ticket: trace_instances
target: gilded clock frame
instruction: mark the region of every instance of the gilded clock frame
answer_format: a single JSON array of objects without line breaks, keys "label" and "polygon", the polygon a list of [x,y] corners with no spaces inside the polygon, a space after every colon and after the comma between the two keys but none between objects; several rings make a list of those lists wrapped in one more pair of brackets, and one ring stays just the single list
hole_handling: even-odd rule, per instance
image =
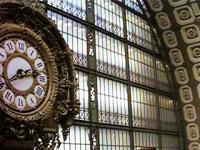
[{"label": "gilded clock frame", "polygon": [[0,31],[1,33],[5,33],[4,36],[0,36],[0,43],[5,40],[11,38],[18,38],[23,40],[24,39],[29,43],[35,46],[36,48],[39,52],[44,61],[47,68],[48,80],[49,78],[47,89],[45,92],[44,102],[42,103],[32,111],[26,112],[15,111],[6,106],[1,100],[0,103],[0,108],[7,114],[13,118],[18,120],[27,122],[29,121],[33,121],[46,118],[52,113],[51,111],[57,95],[58,87],[58,71],[57,69],[55,60],[49,48],[46,44],[42,39],[42,38],[28,28],[17,25],[7,23],[1,26]]}]

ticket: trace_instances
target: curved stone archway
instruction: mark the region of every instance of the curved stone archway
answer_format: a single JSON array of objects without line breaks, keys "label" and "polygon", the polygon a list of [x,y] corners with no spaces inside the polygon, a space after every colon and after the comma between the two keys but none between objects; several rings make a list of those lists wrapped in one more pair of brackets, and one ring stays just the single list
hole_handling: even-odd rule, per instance
[{"label": "curved stone archway", "polygon": [[179,99],[179,106],[181,113],[181,118],[178,119],[181,124],[181,135],[183,138],[183,145],[182,149],[186,150],[200,150],[199,126],[200,124],[200,75],[200,21],[200,5],[198,0],[146,0],[145,3],[152,15],[153,22],[157,27],[157,31],[163,44],[163,49],[165,52],[165,56],[169,56],[166,58],[171,70],[171,75],[175,82],[174,83],[175,88],[173,89],[177,99]]}]

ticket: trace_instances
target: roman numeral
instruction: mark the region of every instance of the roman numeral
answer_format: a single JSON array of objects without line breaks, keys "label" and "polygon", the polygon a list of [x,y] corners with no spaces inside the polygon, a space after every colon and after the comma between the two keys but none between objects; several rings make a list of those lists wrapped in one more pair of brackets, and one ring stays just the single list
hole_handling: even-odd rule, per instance
[{"label": "roman numeral", "polygon": [[37,87],[36,94],[39,96],[37,97],[41,97],[42,96],[44,91],[41,87]]},{"label": "roman numeral", "polygon": [[0,80],[0,89],[2,89],[4,87],[5,83],[2,79],[1,77]]},{"label": "roman numeral", "polygon": [[5,96],[5,98],[11,102],[12,98],[12,94],[9,92],[7,92]]},{"label": "roman numeral", "polygon": [[13,48],[12,43],[7,43],[7,47],[8,47],[10,51],[14,49]]},{"label": "roman numeral", "polygon": [[41,62],[37,64],[38,69],[39,68],[43,66],[42,62]]},{"label": "roman numeral", "polygon": [[24,106],[23,101],[23,100],[19,98],[18,101],[18,106]]},{"label": "roman numeral", "polygon": [[30,100],[33,105],[34,104],[36,103],[31,97]]},{"label": "roman numeral", "polygon": [[34,51],[33,49],[30,55],[31,57],[33,55]]},{"label": "roman numeral", "polygon": [[46,80],[45,76],[39,76],[39,80],[40,82],[44,82],[45,84]]},{"label": "roman numeral", "polygon": [[19,41],[18,46],[19,50],[20,50],[24,51],[24,47],[25,47],[24,43],[20,43]]},{"label": "roman numeral", "polygon": [[0,53],[0,56],[4,58],[6,56]]}]

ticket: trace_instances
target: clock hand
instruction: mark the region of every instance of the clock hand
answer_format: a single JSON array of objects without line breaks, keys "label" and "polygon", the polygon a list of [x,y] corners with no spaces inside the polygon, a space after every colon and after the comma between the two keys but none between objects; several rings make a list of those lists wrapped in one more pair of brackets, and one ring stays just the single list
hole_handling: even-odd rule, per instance
[{"label": "clock hand", "polygon": [[[14,75],[9,79],[7,80],[10,82],[11,82],[18,79],[19,77],[19,73],[18,73]],[[4,86],[6,83],[7,82],[4,82],[0,83],[0,87],[1,89],[3,85]]]},{"label": "clock hand", "polygon": [[10,78],[9,81],[11,81],[15,80],[18,76],[18,74],[16,74]]},{"label": "clock hand", "polygon": [[34,70],[32,70],[32,73],[30,69],[26,70],[25,70],[23,75],[21,76],[24,77],[29,76],[33,76],[34,78],[39,75],[40,75],[40,73]]},{"label": "clock hand", "polygon": [[15,75],[10,78],[9,81],[10,82],[17,79],[21,77],[23,73],[23,70],[22,69],[18,69]]},{"label": "clock hand", "polygon": [[40,73],[34,70],[33,69],[32,76],[35,77],[37,76],[40,75]]},{"label": "clock hand", "polygon": [[[32,70],[29,69],[24,71],[22,70],[18,70],[16,74],[11,77],[8,81],[11,82],[15,80],[30,76],[33,76],[34,78],[38,76],[39,74],[40,76],[39,72],[38,72],[34,70],[31,72],[30,71]],[[4,86],[6,83],[7,82],[4,82],[0,83],[0,87],[1,89],[3,85]]]},{"label": "clock hand", "polygon": [[18,70],[18,71],[15,77],[9,80],[11,81],[19,79],[30,76],[33,76],[34,78],[38,76],[40,74],[38,72],[34,70],[32,71],[29,69],[25,70],[26,71],[22,70]]},{"label": "clock hand", "polygon": [[[9,79],[7,80],[10,82],[14,81],[15,80],[19,77],[18,74],[16,74]],[[0,84],[0,88],[1,88],[7,83],[5,82],[1,82]]]}]

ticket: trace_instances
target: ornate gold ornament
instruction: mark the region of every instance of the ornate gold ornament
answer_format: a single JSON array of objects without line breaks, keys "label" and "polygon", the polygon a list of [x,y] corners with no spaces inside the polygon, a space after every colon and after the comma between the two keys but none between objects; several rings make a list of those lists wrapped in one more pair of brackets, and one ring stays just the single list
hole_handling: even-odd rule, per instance
[{"label": "ornate gold ornament", "polygon": [[1,49],[0,56],[3,61],[1,62],[3,73],[1,77],[5,82],[1,81],[0,86],[2,90],[0,93],[1,100],[0,103],[0,108],[7,114],[15,119],[26,122],[33,121],[40,119],[44,119],[51,111],[53,105],[55,101],[58,89],[58,79],[56,63],[50,50],[43,40],[37,34],[33,32],[29,29],[25,27],[21,28],[20,26],[11,24],[5,24],[1,26],[0,31],[4,36],[0,36],[0,47]]},{"label": "ornate gold ornament", "polygon": [[52,149],[59,145],[58,130],[58,126],[61,125],[64,139],[66,139],[73,119],[78,112],[80,104],[76,97],[77,84],[74,75],[74,70],[71,52],[61,35],[57,29],[54,23],[41,13],[43,9],[34,0],[17,0],[13,1],[9,0],[0,1],[0,119],[0,140],[4,139],[8,140],[33,141],[35,148],[39,150]]}]

